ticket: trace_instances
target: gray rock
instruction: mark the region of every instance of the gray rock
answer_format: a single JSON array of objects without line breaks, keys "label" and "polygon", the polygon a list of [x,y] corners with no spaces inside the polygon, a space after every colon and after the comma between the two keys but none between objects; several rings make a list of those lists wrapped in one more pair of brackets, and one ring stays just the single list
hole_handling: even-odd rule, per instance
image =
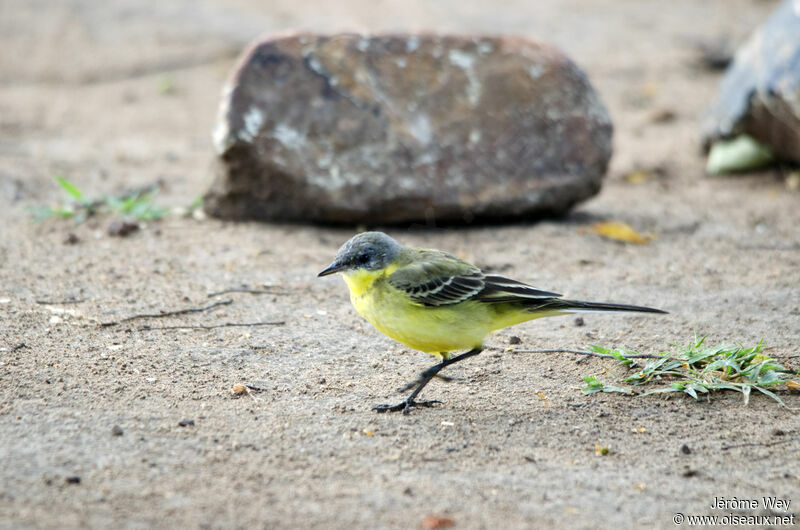
[{"label": "gray rock", "polygon": [[703,129],[706,146],[717,139],[746,134],[767,145],[781,158],[800,163],[800,0],[785,0],[768,20],[750,38],[737,53],[733,63],[726,72],[717,95],[704,121]]},{"label": "gray rock", "polygon": [[612,128],[608,114],[583,73],[560,52],[546,45],[522,38],[415,35],[364,36],[352,34],[329,36],[297,34],[258,41],[244,56],[225,89],[214,137],[218,154],[215,181],[204,197],[204,207],[209,214],[224,218],[332,223],[469,222],[473,220],[507,220],[561,213],[598,192],[611,154]]}]

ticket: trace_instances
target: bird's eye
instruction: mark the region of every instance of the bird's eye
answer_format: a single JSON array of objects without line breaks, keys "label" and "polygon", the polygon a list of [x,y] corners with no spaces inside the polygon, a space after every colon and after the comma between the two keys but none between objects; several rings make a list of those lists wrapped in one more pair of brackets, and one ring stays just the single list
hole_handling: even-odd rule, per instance
[{"label": "bird's eye", "polygon": [[356,259],[358,264],[363,265],[369,262],[369,256],[365,253],[362,253],[358,255]]}]

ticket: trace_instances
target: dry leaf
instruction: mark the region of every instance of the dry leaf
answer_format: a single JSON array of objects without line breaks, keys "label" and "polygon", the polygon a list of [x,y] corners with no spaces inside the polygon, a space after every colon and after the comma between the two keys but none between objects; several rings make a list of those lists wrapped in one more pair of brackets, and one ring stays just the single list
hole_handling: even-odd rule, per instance
[{"label": "dry leaf", "polygon": [[655,97],[659,90],[659,85],[654,81],[650,80],[643,83],[641,87],[642,95],[649,99]]},{"label": "dry leaf", "polygon": [[787,189],[791,191],[796,191],[800,190],[800,171],[792,171],[787,175],[785,183]]},{"label": "dry leaf", "polygon": [[427,515],[423,520],[421,524],[421,528],[429,530],[445,528],[451,528],[455,527],[455,521],[451,518],[434,515]]},{"label": "dry leaf", "polygon": [[593,224],[590,229],[595,233],[603,237],[619,241],[641,244],[646,244],[653,238],[649,236],[647,237],[641,235],[637,232],[629,225],[623,222],[610,221]]},{"label": "dry leaf", "polygon": [[246,386],[242,384],[235,384],[232,388],[231,390],[234,395],[239,395],[245,392],[246,392]]},{"label": "dry leaf", "polygon": [[800,382],[792,380],[786,382],[786,385],[787,389],[791,390],[800,391]]},{"label": "dry leaf", "polygon": [[653,175],[649,172],[645,170],[634,170],[624,176],[624,178],[628,183],[633,184],[640,184],[647,181],[651,179]]},{"label": "dry leaf", "polygon": [[641,433],[646,432],[646,428],[644,427],[639,427],[641,428],[632,429],[632,432],[637,433]]},{"label": "dry leaf", "polygon": [[366,435],[370,437],[372,437],[374,436],[374,432],[372,431],[364,428],[362,432]]},{"label": "dry leaf", "polygon": [[546,400],[546,395],[541,392],[537,392],[537,394],[541,399]]}]

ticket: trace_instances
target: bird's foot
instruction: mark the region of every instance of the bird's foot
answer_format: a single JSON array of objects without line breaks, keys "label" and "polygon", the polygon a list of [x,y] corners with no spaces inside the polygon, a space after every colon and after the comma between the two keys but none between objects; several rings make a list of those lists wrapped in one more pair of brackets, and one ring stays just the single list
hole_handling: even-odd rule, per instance
[{"label": "bird's foot", "polygon": [[443,402],[438,400],[422,401],[416,401],[412,399],[406,399],[400,403],[393,405],[386,405],[384,404],[373,407],[373,410],[379,413],[394,412],[401,412],[404,414],[408,414],[412,407],[431,407],[435,404]]}]

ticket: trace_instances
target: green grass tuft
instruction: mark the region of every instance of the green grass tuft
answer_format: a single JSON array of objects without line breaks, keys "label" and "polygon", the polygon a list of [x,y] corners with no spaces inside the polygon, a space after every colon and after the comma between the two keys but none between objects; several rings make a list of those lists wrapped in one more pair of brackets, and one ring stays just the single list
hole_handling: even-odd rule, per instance
[{"label": "green grass tuft", "polygon": [[[632,387],[655,385],[661,385],[645,391],[640,395],[671,393],[684,393],[697,400],[710,400],[713,392],[728,390],[739,392],[743,395],[744,403],[748,403],[751,391],[755,390],[769,397],[782,406],[787,406],[774,390],[783,387],[797,388],[797,372],[790,370],[770,357],[762,354],[763,340],[751,347],[724,345],[709,347],[704,346],[705,337],[701,338],[696,337],[692,344],[682,348],[671,344],[678,350],[674,353],[659,352],[659,358],[650,360],[641,368],[634,359],[628,357],[638,352],[622,349],[610,349],[598,346],[590,347],[595,352],[613,356],[620,364],[635,372],[619,380],[628,384]],[[581,390],[586,394],[601,392],[615,392],[634,394],[633,388],[628,389],[599,381],[596,375],[584,377],[587,386]]]},{"label": "green grass tuft", "polygon": [[74,184],[60,175],[55,175],[54,179],[67,195],[67,199],[64,203],[53,206],[34,206],[29,209],[35,221],[41,221],[56,217],[72,219],[79,223],[92,216],[99,213],[111,213],[123,218],[141,221],[150,221],[159,219],[167,215],[169,209],[157,206],[153,200],[158,191],[158,186],[154,185],[130,191],[118,196],[101,197],[93,199],[89,198]]}]

